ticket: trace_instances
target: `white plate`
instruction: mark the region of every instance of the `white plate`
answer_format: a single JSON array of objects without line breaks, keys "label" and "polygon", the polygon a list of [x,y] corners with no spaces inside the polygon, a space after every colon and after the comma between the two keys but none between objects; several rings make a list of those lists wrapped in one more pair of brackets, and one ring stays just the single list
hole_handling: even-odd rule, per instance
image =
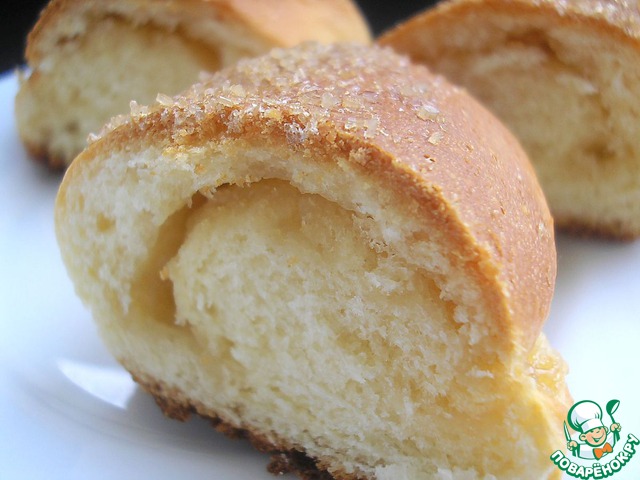
[{"label": "white plate", "polygon": [[[53,201],[60,178],[28,159],[18,139],[13,119],[13,99],[17,87],[14,74],[0,79],[0,479],[83,479],[112,478],[273,479],[264,469],[269,458],[252,450],[245,441],[229,441],[197,417],[184,424],[163,418],[152,399],[141,392],[109,355],[97,337],[89,314],[76,298],[59,257],[52,224]],[[559,238],[559,272],[557,292],[546,330],[550,339],[571,366],[568,382],[575,400],[592,399],[603,405],[612,398],[622,401],[615,420],[622,424],[623,434],[640,432],[640,242],[623,244]],[[640,479],[640,455],[611,478],[618,479]]]}]

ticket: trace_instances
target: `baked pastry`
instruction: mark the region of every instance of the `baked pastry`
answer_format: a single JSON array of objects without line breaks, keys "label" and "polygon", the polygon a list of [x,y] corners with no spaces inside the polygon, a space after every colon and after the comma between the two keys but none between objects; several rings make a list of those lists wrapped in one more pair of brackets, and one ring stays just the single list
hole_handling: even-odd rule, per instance
[{"label": "baked pastry", "polygon": [[570,1],[534,0],[455,0],[444,2],[386,33],[379,41],[444,75],[454,82],[464,86],[495,113],[518,137],[534,165],[557,225],[565,229],[618,238],[632,238],[640,235],[640,151],[637,140],[640,136],[639,110],[640,84],[640,16],[637,2],[629,0],[576,0]]},{"label": "baked pastry", "polygon": [[570,404],[564,381],[564,365],[540,333],[553,293],[556,268],[552,222],[535,176],[519,144],[493,116],[464,92],[388,50],[347,44],[328,46],[307,44],[239,63],[159,106],[137,107],[130,117],[118,119],[74,161],[63,180],[56,203],[56,229],[62,255],[80,297],[90,306],[108,348],[171,417],[184,418],[191,412],[215,419],[220,429],[248,436],[261,448],[278,454],[275,469],[300,468],[301,452],[337,479],[401,479],[490,477],[538,479],[556,470],[548,455],[564,442],[561,422]]},{"label": "baked pastry", "polygon": [[85,146],[88,134],[98,131],[111,117],[128,111],[131,99],[143,104],[153,103],[157,94],[172,95],[195,83],[201,70],[212,71],[231,64],[240,58],[262,54],[274,47],[286,47],[310,40],[323,42],[352,41],[370,42],[370,34],[363,16],[351,0],[280,0],[272,2],[257,0],[53,0],[44,11],[28,38],[26,57],[31,72],[22,82],[16,101],[16,116],[19,133],[28,151],[55,168],[65,168]]}]

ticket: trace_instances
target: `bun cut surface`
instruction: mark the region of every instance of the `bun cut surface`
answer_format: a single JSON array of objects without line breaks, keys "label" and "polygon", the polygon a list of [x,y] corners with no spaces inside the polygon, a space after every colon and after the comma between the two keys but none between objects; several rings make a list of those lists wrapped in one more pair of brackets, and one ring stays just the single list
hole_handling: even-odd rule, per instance
[{"label": "bun cut surface", "polygon": [[565,366],[541,333],[553,292],[556,269],[553,227],[548,209],[527,158],[512,135],[489,113],[463,91],[386,49],[359,46],[306,44],[292,49],[278,49],[220,72],[182,94],[150,107],[136,107],[130,116],[118,118],[74,161],[63,180],[56,204],[56,228],[62,256],[80,297],[89,305],[107,347],[170,416],[183,418],[192,412],[214,419],[221,431],[248,436],[259,448],[275,454],[274,471],[295,470],[304,477],[314,468],[335,479],[540,478],[552,475],[555,467],[548,457],[563,441],[561,423],[570,402],[564,381]]},{"label": "bun cut surface", "polygon": [[158,94],[172,95],[197,82],[200,71],[214,71],[232,64],[240,58],[260,55],[275,47],[288,47],[311,40],[327,43],[341,41],[370,42],[370,34],[365,19],[351,0],[282,0],[267,2],[260,0],[52,0],[29,35],[26,52],[28,69],[16,99],[16,118],[20,135],[29,152],[56,168],[65,168],[86,145],[87,136],[98,131],[113,116],[128,111],[131,99],[143,104],[152,103]]},{"label": "bun cut surface", "polygon": [[563,229],[615,238],[628,239],[640,236],[640,151],[637,140],[640,136],[640,16],[638,2],[623,0],[576,0],[570,1],[540,0],[454,0],[441,3],[436,7],[414,17],[383,35],[379,42],[407,55],[467,89],[504,122],[519,139],[533,163],[557,225]]}]

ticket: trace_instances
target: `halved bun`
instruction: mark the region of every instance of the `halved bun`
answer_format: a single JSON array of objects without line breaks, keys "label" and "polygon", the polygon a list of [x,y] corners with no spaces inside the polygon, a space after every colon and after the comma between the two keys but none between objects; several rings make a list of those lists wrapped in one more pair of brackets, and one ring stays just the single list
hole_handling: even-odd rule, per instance
[{"label": "halved bun", "polygon": [[200,71],[214,71],[234,63],[240,58],[260,55],[275,47],[286,47],[310,40],[323,42],[352,41],[370,42],[370,35],[364,18],[351,0],[280,0],[272,2],[257,0],[178,0],[165,1],[144,0],[53,0],[44,11],[28,38],[26,57],[31,72],[23,82],[16,100],[16,117],[20,136],[31,153],[58,168],[67,166],[86,145],[86,136],[99,130],[112,116],[128,111],[131,99],[144,104],[153,103],[158,93],[173,95],[196,82]]},{"label": "halved bun", "polygon": [[465,87],[496,114],[518,137],[534,165],[557,225],[565,229],[619,238],[632,238],[640,235],[640,124],[640,18],[638,2],[599,0],[550,1],[516,0],[455,0],[445,2],[413,18],[382,36],[379,41],[444,75],[454,82]]},{"label": "halved bun", "polygon": [[330,46],[307,45],[239,63],[164,105],[137,109],[84,151],[67,172],[56,203],[57,232],[62,254],[80,296],[89,305],[109,349],[170,415],[181,418],[191,411],[213,418],[224,431],[243,431],[263,449],[307,456],[337,479],[402,479],[490,477],[539,479],[554,472],[548,455],[563,443],[562,418],[569,404],[562,363],[541,334],[553,291],[556,269],[553,228],[549,212],[530,165],[518,143],[496,119],[461,90],[387,50],[350,45]]}]

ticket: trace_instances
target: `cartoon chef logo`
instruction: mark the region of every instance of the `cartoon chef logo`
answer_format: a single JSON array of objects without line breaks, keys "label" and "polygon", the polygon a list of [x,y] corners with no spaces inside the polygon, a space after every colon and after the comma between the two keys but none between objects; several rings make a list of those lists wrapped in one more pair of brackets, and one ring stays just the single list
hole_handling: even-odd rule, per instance
[{"label": "cartoon chef logo", "polygon": [[576,456],[583,459],[599,459],[613,452],[613,448],[620,437],[621,425],[612,418],[620,403],[618,400],[612,400],[606,404],[606,410],[612,422],[608,428],[603,422],[603,410],[597,403],[590,400],[583,400],[573,405],[567,414],[567,420],[572,429],[580,433],[579,437],[580,443],[572,439],[565,424],[565,434],[567,441],[567,448]]},{"label": "cartoon chef logo", "polygon": [[[617,473],[627,465],[633,458],[638,450],[640,440],[631,433],[627,433],[627,438],[621,441],[621,424],[616,422],[613,416],[620,404],[620,400],[610,400],[606,405],[604,411],[599,404],[591,400],[584,400],[576,403],[569,409],[564,426],[564,433],[566,441],[566,447],[571,456],[566,456],[562,450],[557,450],[550,455],[550,460],[561,470],[572,477],[585,480],[606,478]],[[574,434],[570,433],[569,426],[574,430]]]}]

